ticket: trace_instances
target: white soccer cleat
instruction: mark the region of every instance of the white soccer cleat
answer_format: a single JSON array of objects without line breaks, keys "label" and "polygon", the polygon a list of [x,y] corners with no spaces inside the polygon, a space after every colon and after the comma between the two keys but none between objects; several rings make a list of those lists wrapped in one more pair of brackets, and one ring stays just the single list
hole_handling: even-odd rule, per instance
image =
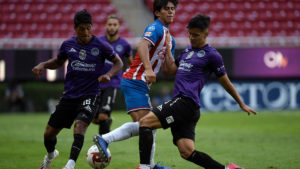
[{"label": "white soccer cleat", "polygon": [[68,167],[66,166],[62,169],[73,169],[75,168]]},{"label": "white soccer cleat", "polygon": [[40,169],[50,169],[51,162],[59,155],[59,151],[58,150],[54,150],[54,153],[52,158],[48,158],[48,155],[46,155],[40,167]]}]

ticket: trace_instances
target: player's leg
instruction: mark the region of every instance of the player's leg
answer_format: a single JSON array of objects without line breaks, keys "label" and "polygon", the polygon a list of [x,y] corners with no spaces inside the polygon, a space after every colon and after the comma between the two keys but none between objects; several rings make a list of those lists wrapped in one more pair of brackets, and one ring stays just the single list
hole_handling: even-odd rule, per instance
[{"label": "player's leg", "polygon": [[97,145],[100,151],[104,151],[105,152],[108,145],[112,142],[119,141],[138,135],[138,131],[139,125],[136,121],[143,116],[148,113],[148,112],[151,108],[151,106],[150,99],[148,94],[149,92],[148,88],[144,82],[138,82],[137,81],[138,85],[134,84],[128,84],[122,80],[121,83],[121,88],[123,92],[125,99],[126,106],[128,114],[130,114],[134,122],[129,122],[124,124],[118,128],[108,133],[101,136],[95,136],[94,139],[95,144]]},{"label": "player's leg", "polygon": [[[139,136],[139,140],[140,160],[140,168],[152,168],[155,166],[151,166],[151,158],[153,158],[153,156],[151,156],[152,151],[154,151],[153,149],[154,139],[153,130],[151,129],[161,128],[161,125],[159,120],[156,115],[152,112],[150,111],[147,115],[140,120]],[[155,145],[154,148],[155,150]]]},{"label": "player's leg", "polygon": [[50,168],[51,163],[59,154],[59,153],[56,149],[55,151],[55,146],[57,142],[57,137],[56,139],[57,134],[61,131],[61,129],[57,129],[52,127],[48,125],[47,124],[44,134],[44,145],[47,151],[47,154],[46,154],[44,159],[40,167],[40,169],[46,169]]},{"label": "player's leg", "polygon": [[108,87],[101,90],[101,98],[100,100],[98,113],[96,118],[93,122],[99,124],[99,134],[102,135],[107,133],[110,132],[110,128],[112,121],[111,117],[111,113],[113,108],[113,105],[115,102],[116,97],[117,93],[117,88]]},{"label": "player's leg", "polygon": [[51,113],[51,115],[44,133],[44,144],[46,148],[47,152],[47,154],[44,159],[42,163],[40,168],[42,169],[46,169],[50,168],[50,165],[54,158],[59,154],[57,150],[55,150],[55,146],[57,141],[56,137],[63,127],[64,128],[70,128],[75,117],[71,116],[69,113],[73,111],[73,107],[68,105],[73,104],[71,100],[65,99],[61,99],[59,103],[56,107],[56,109],[52,115]]},{"label": "player's leg", "polygon": [[69,159],[66,165],[65,164],[65,169],[74,169],[77,160],[82,148],[84,141],[84,136],[87,129],[89,125],[93,119],[96,112],[97,102],[98,97],[96,96],[91,96],[86,98],[85,98],[80,101],[78,106],[79,110],[77,111],[77,115],[75,119],[74,129],[73,134],[74,141],[73,141],[70,153]]},{"label": "player's leg", "polygon": [[225,166],[221,164],[213,159],[208,155],[206,153],[200,152],[194,149],[194,141],[190,139],[186,138],[182,138],[177,141],[177,146],[180,153],[181,157],[198,165],[206,169],[214,168],[215,169],[225,169]]}]

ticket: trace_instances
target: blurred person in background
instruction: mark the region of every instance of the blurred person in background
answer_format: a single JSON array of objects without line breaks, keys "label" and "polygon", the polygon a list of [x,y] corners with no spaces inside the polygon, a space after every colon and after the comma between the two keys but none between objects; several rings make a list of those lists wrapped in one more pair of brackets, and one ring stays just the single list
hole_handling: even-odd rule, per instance
[{"label": "blurred person in background", "polygon": [[[44,133],[44,143],[47,153],[39,169],[49,169],[52,161],[57,157],[59,153],[55,148],[57,141],[57,136],[63,128],[70,128],[75,120],[73,135],[74,139],[72,145],[68,162],[63,169],[74,169],[76,161],[83,146],[85,133],[90,123],[95,116],[100,89],[99,83],[108,83],[112,77],[120,71],[123,66],[122,62],[118,55],[114,52],[112,47],[107,43],[99,39],[92,34],[93,27],[92,20],[92,16],[85,9],[76,13],[74,17],[74,27],[76,34],[76,36],[64,41],[61,46],[57,57],[41,63],[36,66],[32,69],[33,73],[39,77],[41,76],[45,69],[56,69],[64,65],[64,63],[68,60],[67,72],[65,82],[63,94],[55,110],[51,115]],[[104,74],[102,74],[105,61],[105,59],[110,60],[113,64],[112,68]]]},{"label": "blurred person in background", "polygon": [[152,106],[155,107],[162,104],[167,101],[168,101],[172,98],[170,94],[170,90],[168,86],[163,86],[160,90],[157,95],[153,96],[152,101]]},{"label": "blurred person in background", "polygon": [[[94,138],[94,141],[100,152],[102,160],[108,161],[108,155],[107,148],[110,143],[127,139],[131,137],[139,135],[139,125],[138,120],[147,114],[152,109],[149,93],[151,83],[156,82],[156,75],[159,71],[165,59],[166,45],[166,38],[169,31],[168,26],[173,22],[175,15],[175,11],[178,1],[176,0],[154,0],[153,7],[154,22],[147,26],[144,32],[143,37],[137,45],[137,52],[131,65],[123,74],[121,82],[121,89],[124,94],[127,112],[132,118],[133,122],[128,122],[116,129],[108,133],[101,136],[97,134]],[[168,169],[170,168],[154,164],[155,146],[154,141],[151,154],[151,168],[158,169]],[[175,39],[172,37],[170,44],[173,54],[175,50]],[[163,73],[167,72],[168,70],[161,69]],[[155,136],[157,132],[153,131],[153,135]]]},{"label": "blurred person in background", "polygon": [[252,114],[256,114],[258,113],[245,104],[240,97],[237,91],[227,76],[222,57],[217,50],[210,46],[206,41],[208,34],[210,23],[210,17],[208,16],[199,14],[192,18],[188,24],[188,32],[191,45],[184,50],[179,57],[177,57],[175,61],[168,45],[167,46],[166,60],[163,66],[168,67],[169,73],[175,75],[175,81],[173,95],[172,99],[156,107],[149,113],[140,120],[139,139],[140,165],[138,169],[150,169],[150,159],[153,140],[152,130],[160,128],[171,128],[171,132],[173,137],[173,143],[177,148],[182,158],[206,169],[243,169],[233,163],[226,166],[214,160],[206,153],[195,150],[195,128],[200,116],[200,93],[205,84],[209,79],[210,76],[213,72],[218,78],[220,83],[223,87],[235,100],[243,111],[247,112],[248,115]]},{"label": "blurred person in background", "polygon": [[11,81],[13,82],[9,82],[5,91],[5,99],[7,103],[8,112],[18,111],[25,112],[26,110],[26,101],[24,95],[24,91],[21,85],[16,81]]},{"label": "blurred person in background", "polygon": [[[100,97],[99,110],[96,116],[92,122],[99,125],[99,134],[104,134],[109,132],[112,121],[111,115],[117,94],[119,87],[120,89],[120,84],[122,76],[122,70],[115,75],[115,76],[111,78],[110,82],[105,84],[101,83],[100,86]],[[118,32],[120,27],[120,21],[117,15],[108,15],[106,22],[106,34],[98,38],[109,43],[113,47],[115,52],[119,55],[122,60],[126,60],[128,66],[132,63],[132,50],[130,45],[124,38],[120,37]],[[110,70],[114,63],[106,59],[105,61],[104,70],[105,72]]]}]

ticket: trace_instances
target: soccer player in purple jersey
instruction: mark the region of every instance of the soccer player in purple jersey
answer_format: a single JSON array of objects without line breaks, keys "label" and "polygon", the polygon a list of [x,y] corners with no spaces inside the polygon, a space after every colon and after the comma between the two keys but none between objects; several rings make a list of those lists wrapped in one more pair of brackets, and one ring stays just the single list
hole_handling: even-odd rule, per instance
[{"label": "soccer player in purple jersey", "polygon": [[226,167],[213,159],[205,153],[197,151],[194,146],[195,134],[195,127],[200,117],[200,92],[204,85],[208,80],[211,74],[214,73],[218,78],[221,84],[224,88],[236,101],[240,105],[241,109],[250,114],[257,114],[258,113],[243,103],[237,91],[227,76],[221,55],[216,50],[206,43],[210,22],[210,18],[208,16],[199,14],[190,20],[188,26],[188,30],[191,46],[186,48],[176,60],[175,62],[168,46],[167,47],[167,56],[165,64],[162,66],[168,66],[171,74],[176,74],[173,94],[173,98],[169,101],[163,104],[158,106],[140,120],[139,139],[140,161],[139,169],[149,169],[151,149],[153,141],[152,130],[154,129],[163,128],[165,129],[170,127],[173,137],[173,142],[177,147],[182,158],[192,162],[206,169],[242,169],[233,163],[231,163]]},{"label": "soccer player in purple jersey", "polygon": [[[179,0],[154,0],[153,7],[154,22],[147,26],[142,38],[137,46],[137,52],[131,65],[123,74],[121,82],[121,89],[124,94],[127,112],[132,118],[133,122],[128,122],[116,129],[108,133],[101,136],[97,134],[94,138],[95,143],[99,149],[101,155],[100,157],[104,160],[108,160],[107,146],[113,142],[124,140],[139,134],[139,125],[138,120],[147,114],[152,108],[149,95],[150,85],[156,81],[156,75],[160,70],[165,59],[166,47],[166,40],[169,30],[168,26],[173,22],[175,14],[175,10]],[[168,167],[162,166],[154,164],[155,147],[155,143],[154,141],[151,153],[151,169],[171,169]],[[175,50],[175,40],[172,36],[170,40],[170,47],[173,53]],[[168,70],[161,69],[163,73],[168,72]],[[153,130],[153,135],[155,136],[157,130]]]},{"label": "soccer player in purple jersey", "polygon": [[[99,110],[96,116],[92,122],[99,125],[99,134],[101,135],[110,132],[110,126],[112,121],[111,116],[112,109],[115,102],[116,97],[119,87],[120,89],[120,84],[122,76],[122,70],[115,75],[115,76],[111,78],[110,82],[105,84],[100,84],[100,97]],[[120,21],[117,15],[108,15],[106,22],[106,34],[98,38],[109,43],[113,47],[115,52],[119,55],[122,60],[126,60],[128,66],[132,61],[132,50],[130,45],[124,38],[120,37],[118,32],[120,27]],[[113,64],[110,60],[105,60],[104,71],[105,72],[109,71]]]},{"label": "soccer player in purple jersey", "polygon": [[[84,142],[84,135],[90,123],[95,116],[99,91],[100,89],[99,83],[106,83],[110,81],[110,78],[120,71],[123,65],[122,61],[109,44],[99,39],[92,35],[92,17],[85,9],[76,13],[74,17],[74,27],[77,36],[69,39],[63,42],[59,50],[58,56],[47,61],[40,63],[32,69],[33,73],[39,77],[43,74],[44,69],[56,69],[60,67],[68,60],[68,64],[63,94],[55,110],[51,115],[44,133],[44,143],[47,153],[39,169],[49,169],[50,165],[54,158],[58,156],[58,152],[55,148],[57,141],[57,137],[56,137],[63,128],[70,128],[75,120],[73,135],[74,139],[70,153],[69,159],[64,169],[74,169],[76,161],[78,157]],[[110,70],[104,74],[101,73],[104,66],[105,59],[110,60],[114,64]]]}]

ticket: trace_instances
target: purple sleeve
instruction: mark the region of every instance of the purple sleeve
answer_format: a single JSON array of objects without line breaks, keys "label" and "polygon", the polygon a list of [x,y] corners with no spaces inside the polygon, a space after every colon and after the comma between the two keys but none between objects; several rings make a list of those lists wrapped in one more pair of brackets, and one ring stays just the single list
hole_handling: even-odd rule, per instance
[{"label": "purple sleeve", "polygon": [[108,43],[104,41],[100,41],[102,42],[102,48],[101,48],[103,55],[106,59],[110,60],[114,59],[116,55],[115,51],[114,51],[112,46]]},{"label": "purple sleeve", "polygon": [[68,57],[65,47],[65,41],[61,46],[58,53],[57,58],[60,60],[64,60],[68,59]]},{"label": "purple sleeve", "polygon": [[124,57],[127,57],[132,56],[132,49],[130,45],[130,44],[127,43],[126,45],[126,49],[125,52]]},{"label": "purple sleeve", "polygon": [[226,75],[226,71],[223,61],[222,56],[216,51],[212,53],[210,57],[211,59],[210,67],[211,67],[212,72],[214,72],[217,77],[220,77],[224,75],[225,73]]}]

